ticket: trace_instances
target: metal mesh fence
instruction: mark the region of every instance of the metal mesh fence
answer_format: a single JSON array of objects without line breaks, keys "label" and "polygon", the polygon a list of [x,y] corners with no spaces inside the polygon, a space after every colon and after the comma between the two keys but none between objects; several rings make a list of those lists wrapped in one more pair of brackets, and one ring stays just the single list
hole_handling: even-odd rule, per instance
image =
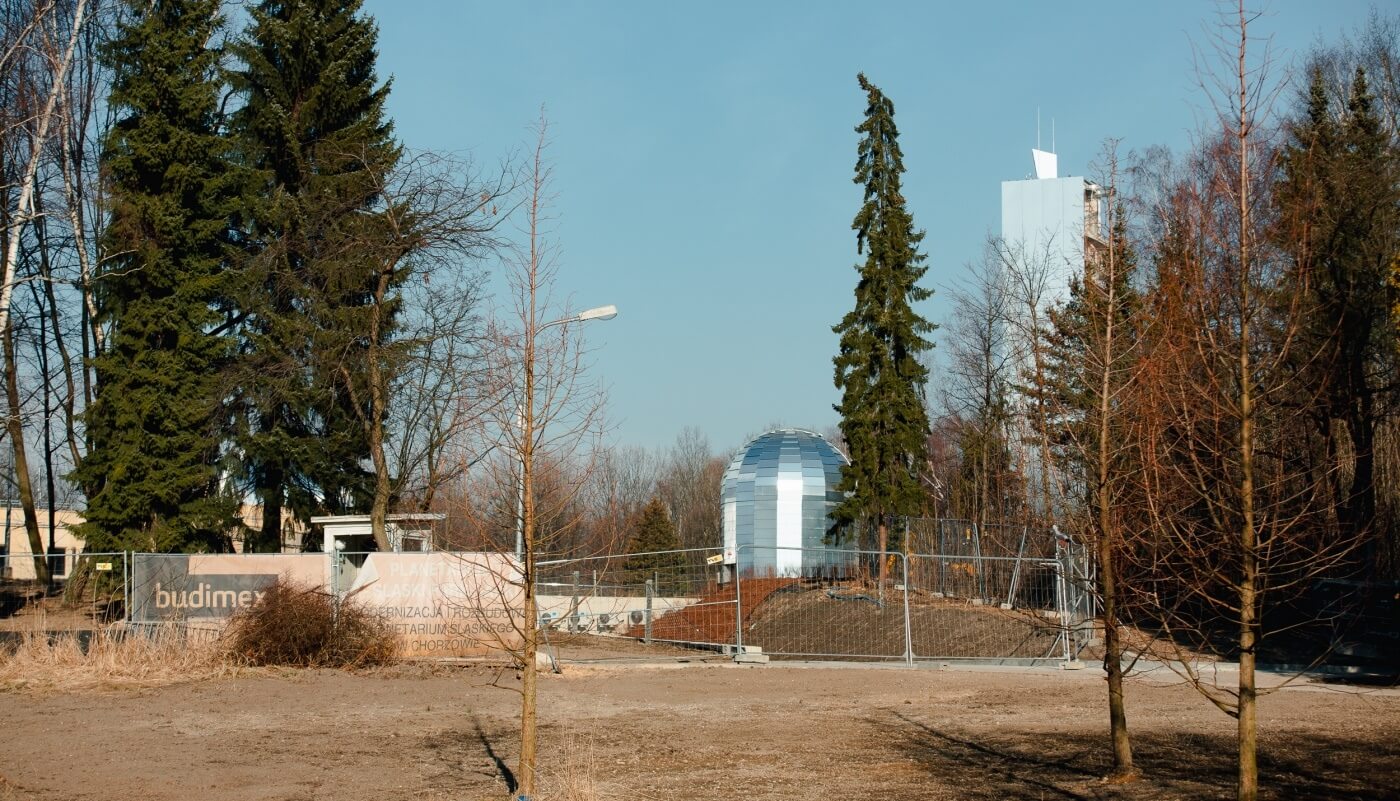
[{"label": "metal mesh fence", "polygon": [[38,628],[50,631],[83,630],[122,620],[126,612],[128,593],[128,556],[123,553],[87,553],[79,552],[53,558],[63,560],[62,575],[49,585],[32,579],[7,579],[0,583],[0,630],[17,631]]},{"label": "metal mesh fence", "polygon": [[912,518],[907,523],[908,552],[957,556],[984,557],[1052,558],[1055,544],[1049,534],[1024,524],[978,523],[969,520],[948,518]]},{"label": "metal mesh fence", "polygon": [[95,623],[108,623],[125,618],[129,599],[129,555],[121,552],[106,553],[81,553],[76,556],[64,588],[64,602],[82,612]]},{"label": "metal mesh fence", "polygon": [[643,640],[692,644],[725,645],[733,642],[737,593],[732,582],[725,583],[720,549],[714,548],[584,558],[540,563],[536,571],[536,592],[542,625],[551,630],[639,638]]},{"label": "metal mesh fence", "polygon": [[1060,574],[1055,561],[940,554],[914,554],[909,557],[908,596],[913,659],[1052,659],[1063,654],[1057,650],[1064,630],[1060,598]]},{"label": "metal mesh fence", "polygon": [[[756,646],[769,655],[827,658],[907,659],[907,624],[904,584],[905,567],[903,554],[856,550],[808,549],[744,545],[738,549],[737,562],[741,567],[738,588],[744,613],[737,639],[742,646]],[[778,566],[744,570],[743,565]]]},{"label": "metal mesh fence", "polygon": [[1067,658],[1070,629],[1061,565],[1057,560],[979,556],[967,553],[909,554],[856,551],[805,553],[800,548],[740,547],[739,565],[783,565],[784,569],[743,570],[738,584],[744,616],[735,641],[774,656],[895,660],[981,659],[986,660],[1058,660]]},{"label": "metal mesh fence", "polygon": [[830,548],[808,549],[744,545],[737,549],[731,565],[721,565],[718,549],[567,560],[540,564],[536,574],[542,624],[553,631],[634,638],[646,641],[744,647],[777,657],[907,661],[957,659],[1033,661],[1066,659],[1082,646],[1072,625],[1071,605],[1082,596],[1066,585],[1070,559],[975,555],[966,548],[947,553],[909,554]]}]

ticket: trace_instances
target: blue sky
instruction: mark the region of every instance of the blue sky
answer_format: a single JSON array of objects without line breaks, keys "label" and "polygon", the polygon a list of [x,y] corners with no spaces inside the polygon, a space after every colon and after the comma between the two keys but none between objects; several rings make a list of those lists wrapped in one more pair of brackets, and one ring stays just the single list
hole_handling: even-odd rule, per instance
[{"label": "blue sky", "polygon": [[[926,283],[937,292],[920,310],[936,322],[950,314],[947,291],[999,225],[1000,181],[1028,176],[1038,107],[1047,148],[1053,116],[1061,174],[1085,175],[1106,136],[1120,138],[1123,151],[1159,144],[1183,148],[1208,109],[1194,66],[1193,43],[1204,43],[1218,7],[1207,0],[1150,3],[502,2],[368,0],[366,8],[380,23],[380,74],[395,79],[389,109],[407,146],[466,152],[485,168],[525,146],[543,104],[553,136],[560,289],[579,308],[615,302],[620,317],[587,328],[596,374],[608,388],[615,444],[667,446],[685,426],[699,427],[723,451],[775,421],[821,429],[835,423],[831,328],[851,306],[857,257],[851,224],[861,191],[851,180],[863,97],[854,77],[862,69],[895,103],[907,171],[903,188],[930,259]],[[1282,65],[1365,21],[1367,2],[1275,0],[1257,25]]]}]

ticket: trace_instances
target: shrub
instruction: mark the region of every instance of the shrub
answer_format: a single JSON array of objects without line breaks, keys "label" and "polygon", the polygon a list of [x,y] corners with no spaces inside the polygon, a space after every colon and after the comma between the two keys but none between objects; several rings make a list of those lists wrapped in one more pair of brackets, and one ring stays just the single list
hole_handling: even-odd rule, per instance
[{"label": "shrub", "polygon": [[281,578],[270,585],[254,604],[242,610],[231,619],[225,635],[231,657],[238,663],[255,666],[332,667],[358,667],[390,664],[398,660],[398,639],[389,625],[350,596],[340,600],[319,588],[302,586]]}]

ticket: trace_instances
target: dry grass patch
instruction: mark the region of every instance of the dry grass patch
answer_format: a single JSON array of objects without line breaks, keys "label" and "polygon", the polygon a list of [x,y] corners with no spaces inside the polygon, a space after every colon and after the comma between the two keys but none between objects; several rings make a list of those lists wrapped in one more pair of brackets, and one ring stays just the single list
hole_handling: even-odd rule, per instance
[{"label": "dry grass patch", "polygon": [[280,580],[271,585],[256,603],[233,617],[222,631],[217,621],[141,626],[118,624],[82,631],[50,632],[43,613],[29,621],[12,648],[0,648],[0,690],[36,692],[43,694],[88,690],[140,689],[232,676],[260,666],[359,668],[396,664],[400,645],[391,628],[352,598],[339,600],[316,588],[305,588]]},{"label": "dry grass patch", "polygon": [[610,783],[600,782],[597,778],[600,769],[595,758],[593,743],[590,741],[583,745],[574,744],[566,745],[560,756],[558,769],[552,771],[545,767],[540,770],[540,789],[537,797],[542,801],[609,801],[620,798],[639,798],[635,793],[616,792]]},{"label": "dry grass patch", "polygon": [[146,688],[228,675],[235,670],[224,657],[223,648],[217,637],[172,626],[133,631],[117,626],[98,628],[88,633],[49,633],[41,630],[26,632],[13,652],[0,655],[0,689],[46,692],[64,692],[77,690]]}]

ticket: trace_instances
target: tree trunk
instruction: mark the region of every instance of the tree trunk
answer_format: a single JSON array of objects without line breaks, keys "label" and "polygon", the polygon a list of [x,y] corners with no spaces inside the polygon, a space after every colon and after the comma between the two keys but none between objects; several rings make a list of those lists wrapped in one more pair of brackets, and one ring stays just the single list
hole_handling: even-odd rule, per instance
[{"label": "tree trunk", "polygon": [[379,271],[370,332],[370,349],[367,369],[369,376],[369,401],[368,440],[371,458],[375,471],[375,483],[371,514],[371,526],[376,545],[381,552],[391,550],[386,529],[386,522],[391,493],[391,482],[384,443],[384,422],[386,415],[387,393],[382,336],[385,324],[386,303],[395,259]]},{"label": "tree trunk", "polygon": [[13,449],[16,483],[23,512],[24,523],[33,558],[36,578],[47,585],[52,579],[40,530],[29,470],[22,421],[15,349],[12,328],[7,324],[0,335],[3,342],[5,381],[7,401],[6,429]]},{"label": "tree trunk", "polygon": [[885,516],[881,515],[877,530],[879,560],[877,576],[878,580],[877,587],[882,593],[886,583],[888,570],[886,554],[888,543],[888,522]]},{"label": "tree trunk", "polygon": [[524,583],[523,628],[524,641],[522,653],[522,705],[520,751],[517,772],[517,794],[524,797],[534,797],[537,759],[537,675],[538,632],[535,623],[537,616],[533,579],[531,546],[527,545],[522,567]]},{"label": "tree trunk", "polygon": [[371,400],[370,421],[368,427],[368,437],[372,462],[375,470],[375,479],[371,513],[371,528],[377,548],[381,551],[391,551],[391,544],[387,536],[387,516],[391,498],[391,481],[384,449],[383,394],[378,384],[382,373],[377,364],[377,354],[370,360]]},{"label": "tree trunk", "polygon": [[283,506],[283,487],[285,480],[285,475],[279,464],[264,464],[258,469],[256,494],[261,503],[261,518],[257,536],[246,550],[257,552],[281,552],[282,534],[281,522]]},{"label": "tree trunk", "polygon": [[391,544],[387,536],[387,516],[391,493],[391,489],[383,452],[382,437],[382,428],[378,428],[371,438],[372,457],[376,470],[375,485],[371,511],[371,528],[377,548],[381,551],[391,551]]},{"label": "tree trunk", "polygon": [[[1098,544],[1099,574],[1103,597],[1104,665],[1107,681],[1114,774],[1122,779],[1136,775],[1126,717],[1123,684],[1123,650],[1117,614],[1117,584],[1112,543],[1106,535],[1107,529],[1101,529]],[[1107,500],[1104,496],[1100,501],[1100,526],[1108,513]]]},{"label": "tree trunk", "polygon": [[1360,580],[1367,578],[1374,563],[1377,543],[1374,533],[1376,510],[1375,466],[1375,414],[1369,397],[1364,397],[1357,402],[1347,423],[1354,457],[1354,468],[1350,491],[1344,504],[1348,528],[1347,532],[1356,548],[1355,555],[1350,560],[1354,577]]},{"label": "tree trunk", "polygon": [[[533,486],[533,469],[535,437],[534,373],[535,362],[536,311],[534,290],[538,260],[535,244],[536,208],[531,210],[531,291],[525,338],[523,404],[520,416],[520,455],[521,563],[524,597],[522,628],[524,637],[522,673],[522,699],[520,753],[517,774],[519,797],[534,797],[537,761],[537,683],[538,621],[534,584],[536,524],[536,509]],[[539,203],[537,193],[532,202]]]},{"label": "tree trunk", "polygon": [[1249,160],[1248,146],[1252,120],[1249,111],[1248,73],[1246,64],[1247,22],[1244,4],[1239,0],[1240,36],[1238,70],[1239,88],[1239,114],[1237,140],[1239,160],[1238,191],[1239,233],[1238,251],[1240,326],[1239,344],[1240,490],[1241,517],[1240,538],[1241,571],[1238,588],[1239,617],[1238,742],[1238,801],[1257,801],[1258,787],[1255,664],[1258,628],[1257,611],[1258,534],[1255,527],[1254,490],[1254,431],[1255,417],[1251,360],[1251,308]]},{"label": "tree trunk", "polygon": [[[1118,778],[1131,778],[1136,776],[1127,724],[1123,688],[1123,652],[1118,619],[1118,591],[1116,571],[1117,541],[1112,513],[1110,439],[1113,434],[1112,417],[1113,376],[1116,348],[1117,289],[1119,278],[1117,271],[1119,266],[1114,234],[1109,232],[1107,272],[1101,278],[1105,300],[1098,399],[1097,464],[1096,498],[1097,502],[1098,565],[1102,600],[1105,650],[1104,665],[1107,680],[1114,773]],[[1112,156],[1112,181],[1116,186],[1116,151]],[[1117,224],[1110,209],[1110,231]]]},{"label": "tree trunk", "polygon": [[52,397],[53,393],[51,364],[49,357],[49,321],[54,321],[52,332],[61,345],[62,336],[57,317],[57,308],[53,295],[46,223],[40,197],[35,198],[36,219],[32,222],[39,260],[40,282],[44,288],[32,285],[34,299],[38,310],[39,336],[36,348],[41,382],[41,397],[43,408],[42,453],[46,494],[47,528],[47,544],[49,551],[55,548],[56,477],[54,468],[51,419],[53,408]]},{"label": "tree trunk", "polygon": [[1258,623],[1255,606],[1256,602],[1253,571],[1255,560],[1247,555],[1246,579],[1240,585],[1239,600],[1241,609],[1239,634],[1240,644],[1238,693],[1238,776],[1237,801],[1256,801],[1258,793],[1257,737],[1255,668]]}]

